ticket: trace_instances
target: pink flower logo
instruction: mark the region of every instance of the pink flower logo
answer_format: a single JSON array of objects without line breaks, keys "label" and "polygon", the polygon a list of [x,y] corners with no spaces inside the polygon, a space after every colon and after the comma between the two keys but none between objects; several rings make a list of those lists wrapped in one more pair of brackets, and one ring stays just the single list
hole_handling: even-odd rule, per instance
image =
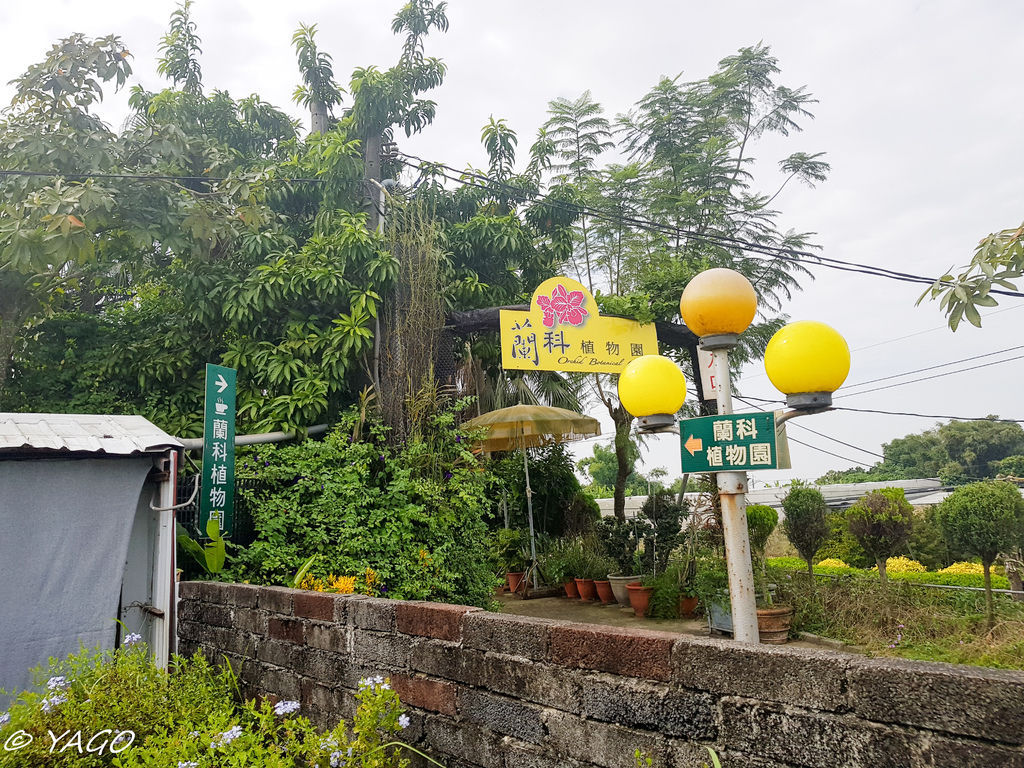
[{"label": "pink flower logo", "polygon": [[576,326],[582,326],[588,313],[583,307],[585,296],[583,292],[578,290],[568,291],[563,284],[557,284],[553,290],[550,297],[544,296],[538,297],[537,302],[544,314],[543,323],[545,327],[554,327],[556,318],[561,323]]}]

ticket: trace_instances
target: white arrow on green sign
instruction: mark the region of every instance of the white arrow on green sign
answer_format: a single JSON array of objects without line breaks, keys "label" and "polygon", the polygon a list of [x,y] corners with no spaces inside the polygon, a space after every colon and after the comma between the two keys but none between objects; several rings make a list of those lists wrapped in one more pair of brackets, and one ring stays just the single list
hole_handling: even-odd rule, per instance
[{"label": "white arrow on green sign", "polygon": [[[683,473],[700,473],[730,471],[749,471],[779,468],[788,464],[788,450],[783,451],[781,464],[779,454],[780,442],[777,438],[774,412],[757,412],[703,417],[682,420],[679,424],[681,445],[682,469]],[[783,432],[781,443],[785,444],[785,436]]]},{"label": "white arrow on green sign", "polygon": [[216,521],[224,537],[230,537],[233,522],[236,386],[236,370],[207,363],[206,374],[202,476],[200,503],[200,533],[206,535],[208,520]]}]

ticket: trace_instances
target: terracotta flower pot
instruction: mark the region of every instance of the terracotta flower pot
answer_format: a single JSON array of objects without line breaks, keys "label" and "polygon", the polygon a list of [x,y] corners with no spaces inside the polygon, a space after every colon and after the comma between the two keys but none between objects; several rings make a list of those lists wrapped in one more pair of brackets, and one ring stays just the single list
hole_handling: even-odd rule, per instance
[{"label": "terracotta flower pot", "polygon": [[593,579],[584,579],[576,578],[575,583],[582,601],[594,601],[596,598],[596,589]]},{"label": "terracotta flower pot", "polygon": [[616,601],[610,582],[607,580],[595,580],[594,584],[596,589],[597,595],[603,604],[610,604]]},{"label": "terracotta flower pot", "polygon": [[653,587],[647,587],[643,586],[638,582],[627,585],[629,591],[630,601],[636,617],[646,617],[651,596],[653,592]]},{"label": "terracotta flower pot", "polygon": [[678,606],[678,610],[680,617],[692,617],[696,609],[698,602],[698,597],[692,597],[680,596]]},{"label": "terracotta flower pot", "polygon": [[760,642],[764,644],[783,644],[787,643],[794,609],[789,606],[776,606],[769,608],[761,608],[757,609],[759,636]]},{"label": "terracotta flower pot", "polygon": [[507,584],[510,592],[515,593],[518,589],[526,572],[508,572],[506,575]]},{"label": "terracotta flower pot", "polygon": [[567,597],[571,599],[578,599],[580,595],[574,580],[568,580],[563,585]]}]

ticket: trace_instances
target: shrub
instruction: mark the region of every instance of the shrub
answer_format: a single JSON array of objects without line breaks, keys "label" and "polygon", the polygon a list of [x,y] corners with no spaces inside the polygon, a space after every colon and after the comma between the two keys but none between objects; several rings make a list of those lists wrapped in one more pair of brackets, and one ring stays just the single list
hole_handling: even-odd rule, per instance
[{"label": "shrub", "polygon": [[991,590],[991,566],[1002,549],[1017,546],[1024,540],[1024,502],[1016,486],[1010,483],[997,481],[983,481],[955,489],[939,506],[938,521],[945,534],[955,544],[972,552],[981,558],[986,592],[986,603],[990,630],[994,625],[994,609]]},{"label": "shrub", "polygon": [[648,531],[650,526],[645,520],[638,520],[633,523],[620,522],[615,517],[607,517],[599,520],[594,528],[594,532],[603,549],[616,563],[616,571],[622,575],[638,575],[634,570],[634,557],[644,533]]},{"label": "shrub", "polygon": [[[441,412],[433,417],[430,432],[397,447],[386,444],[384,427],[364,425],[362,439],[355,439],[356,415],[350,415],[322,441],[309,440],[290,445],[262,446],[243,462],[239,472],[263,480],[259,487],[240,489],[250,504],[258,537],[250,546],[237,550],[225,575],[229,579],[264,584],[289,584],[297,570],[313,554],[318,553],[311,575],[323,579],[330,574],[359,575],[371,568],[377,576],[377,593],[397,598],[420,599],[489,606],[496,582],[487,558],[487,478],[465,435],[454,428],[452,412]],[[420,553],[426,551],[430,565],[426,570]]]},{"label": "shrub", "polygon": [[768,540],[778,524],[778,513],[772,507],[765,505],[751,505],[746,508],[747,524],[750,544],[754,561],[755,581],[760,588],[760,596],[763,604],[769,606],[773,603],[767,580],[765,562],[765,551]]},{"label": "shrub", "polygon": [[818,562],[815,567],[818,568],[850,568],[850,566],[842,560],[834,558],[828,558]]},{"label": "shrub", "polygon": [[960,574],[983,575],[984,569],[982,565],[978,563],[963,561],[958,561],[938,571],[941,574]]},{"label": "shrub", "polygon": [[906,543],[912,527],[912,507],[905,497],[903,490],[898,488],[884,488],[865,495],[847,511],[847,520],[850,531],[868,554],[875,559],[881,581],[886,582],[887,558],[900,552]]},{"label": "shrub", "polygon": [[847,522],[845,510],[828,513],[826,517],[829,533],[824,543],[820,546],[815,555],[818,560],[825,559],[838,559],[857,567],[867,567],[873,564],[873,559],[864,550],[858,541],[850,532]]},{"label": "shrub", "polygon": [[783,530],[806,563],[808,573],[813,576],[813,557],[828,535],[828,527],[826,519],[828,508],[823,496],[818,489],[794,483],[791,489],[781,501],[785,515],[783,522]]},{"label": "shrub", "polygon": [[643,569],[645,573],[662,573],[667,566],[669,555],[680,544],[681,522],[686,510],[686,504],[678,501],[675,493],[663,489],[648,496],[641,509],[640,517],[648,523],[642,536],[643,546]]},{"label": "shrub", "polygon": [[[82,651],[63,661],[52,661],[49,669],[36,674],[43,692],[20,692],[6,716],[0,717],[0,742],[8,745],[0,754],[0,766],[15,768],[46,768],[66,766],[114,766],[121,768],[162,768],[206,766],[272,766],[276,768],[306,768],[310,766],[341,768],[400,768],[409,764],[402,754],[410,748],[395,739],[409,721],[396,694],[382,677],[362,681],[355,696],[357,707],[351,730],[343,721],[326,734],[319,734],[299,711],[298,701],[235,703],[236,684],[230,670],[212,668],[198,653],[190,659],[174,658],[174,675],[156,667],[143,644],[133,644],[113,652]],[[32,740],[21,749],[10,749],[11,744],[25,741]],[[84,750],[95,734],[91,753]]]},{"label": "shrub", "polygon": [[927,570],[924,565],[919,562],[903,556],[891,557],[886,560],[886,572],[891,573],[924,572]]}]

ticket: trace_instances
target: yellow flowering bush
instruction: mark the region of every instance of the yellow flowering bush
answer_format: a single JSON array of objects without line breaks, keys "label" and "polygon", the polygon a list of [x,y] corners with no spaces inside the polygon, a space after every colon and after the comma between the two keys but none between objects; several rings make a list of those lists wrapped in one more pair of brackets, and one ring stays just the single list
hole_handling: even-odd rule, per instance
[{"label": "yellow flowering bush", "polygon": [[919,562],[903,556],[891,557],[886,560],[886,572],[893,573],[922,572],[926,572],[927,568]]},{"label": "yellow flowering bush", "polygon": [[948,574],[983,575],[983,567],[980,563],[976,563],[964,561],[960,561],[954,563],[947,567],[939,570],[937,573]]},{"label": "yellow flowering bush", "polygon": [[[337,593],[338,594],[355,594],[357,577],[351,576],[336,576],[330,573],[323,580],[308,573],[299,584],[299,588],[312,591]],[[365,594],[372,594],[368,590]]]},{"label": "yellow flowering bush", "polygon": [[817,567],[838,568],[849,568],[850,566],[842,560],[837,558],[827,558],[817,563]]}]

